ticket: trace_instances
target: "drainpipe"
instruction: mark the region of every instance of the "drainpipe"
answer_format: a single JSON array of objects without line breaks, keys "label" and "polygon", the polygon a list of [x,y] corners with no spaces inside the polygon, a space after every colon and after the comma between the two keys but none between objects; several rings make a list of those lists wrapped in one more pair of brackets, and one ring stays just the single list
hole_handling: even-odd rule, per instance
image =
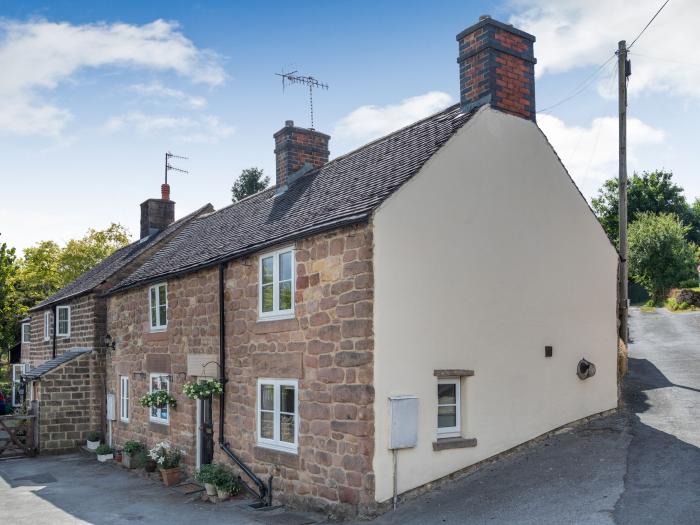
[{"label": "drainpipe", "polygon": [[56,335],[57,329],[56,322],[57,324],[56,313],[56,307],[55,303],[52,307],[53,332],[52,345],[52,358],[56,358]]},{"label": "drainpipe", "polygon": [[250,488],[246,483],[241,480],[248,489],[259,497],[263,506],[271,506],[272,502],[272,476],[269,477],[267,486],[230,448],[229,443],[225,441],[224,432],[226,386],[227,380],[225,373],[225,312],[224,305],[225,273],[225,263],[218,264],[219,286],[219,379],[222,386],[222,392],[220,396],[219,407],[219,445],[222,451],[254,482],[258,489],[257,492]]}]

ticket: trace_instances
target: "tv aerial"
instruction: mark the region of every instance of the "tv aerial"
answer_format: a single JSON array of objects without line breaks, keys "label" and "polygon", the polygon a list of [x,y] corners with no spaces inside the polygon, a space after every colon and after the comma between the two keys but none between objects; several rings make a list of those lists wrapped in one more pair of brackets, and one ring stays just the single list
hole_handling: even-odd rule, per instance
[{"label": "tv aerial", "polygon": [[174,166],[170,165],[170,159],[174,159],[189,160],[188,157],[176,155],[168,151],[165,154],[165,184],[168,184],[168,175],[169,171],[176,171],[182,173],[187,174],[190,173],[186,170],[181,169]]},{"label": "tv aerial", "polygon": [[282,87],[284,92],[287,84],[291,85],[295,84],[304,86],[308,86],[309,92],[309,97],[310,119],[311,124],[310,129],[314,129],[313,97],[313,92],[314,88],[327,90],[330,87],[326,84],[321,82],[312,76],[307,76],[297,75],[297,71],[293,71],[289,73],[281,72],[283,73],[274,73],[282,78]]}]

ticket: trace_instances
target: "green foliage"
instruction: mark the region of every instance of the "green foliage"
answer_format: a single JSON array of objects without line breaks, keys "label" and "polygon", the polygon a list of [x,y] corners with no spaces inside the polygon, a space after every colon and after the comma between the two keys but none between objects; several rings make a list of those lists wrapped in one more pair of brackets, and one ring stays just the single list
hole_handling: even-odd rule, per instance
[{"label": "green foliage", "polygon": [[241,174],[234,183],[231,189],[232,193],[232,201],[235,202],[239,201],[244,198],[257,193],[261,191],[267,187],[270,181],[270,176],[263,176],[263,170],[255,167],[246,169],[242,170]]},{"label": "green foliage", "polygon": [[132,456],[141,451],[145,449],[145,447],[143,443],[136,441],[126,441],[123,447],[123,452],[131,456]]},{"label": "green foliage", "polygon": [[223,465],[217,465],[214,474],[212,483],[219,489],[228,493],[233,496],[238,494],[240,492],[241,488],[238,478],[230,469]]},{"label": "green foliage", "polygon": [[166,390],[156,390],[147,394],[146,394],[139,399],[140,406],[145,407],[155,407],[159,408],[167,406],[175,408],[177,404],[176,399]]},{"label": "green foliage", "polygon": [[108,228],[101,230],[89,229],[85,236],[79,239],[71,239],[62,250],[58,259],[58,270],[62,280],[66,284],[90,269],[118,249],[126,246],[129,242],[129,235],[125,227],[120,224],[112,223]]},{"label": "green foliage", "polygon": [[102,444],[98,446],[96,450],[96,454],[100,455],[104,455],[111,454],[114,452],[112,447],[106,444]]},{"label": "green foliage", "polygon": [[181,461],[182,453],[178,450],[172,447],[172,445],[166,440],[155,445],[149,452],[149,457],[157,463],[160,468],[165,469],[169,469],[178,467]]},{"label": "green foliage", "polygon": [[87,433],[86,437],[87,441],[96,442],[94,441],[99,441],[101,437],[101,433],[98,431],[91,431]]},{"label": "green foliage", "polygon": [[214,394],[219,395],[223,392],[223,388],[220,382],[216,379],[202,379],[204,380],[188,382],[183,386],[183,392],[189,399],[206,399]]},{"label": "green foliage", "polygon": [[220,466],[213,464],[204,464],[196,472],[194,476],[195,481],[202,483],[206,483],[215,484],[217,477],[219,474]]},{"label": "green foliage", "polygon": [[21,299],[16,286],[19,269],[14,248],[10,248],[4,243],[0,243],[0,355],[6,350],[13,346],[18,341],[19,331],[18,321],[23,318],[26,313],[26,307],[21,303]]},{"label": "green foliage", "polygon": [[670,289],[693,277],[695,273],[695,244],[687,242],[685,236],[689,228],[683,225],[676,216],[666,213],[657,215],[647,212],[638,215],[636,220],[629,226],[629,264],[630,276],[647,290],[654,304],[661,304],[667,296]]},{"label": "green foliage", "polygon": [[675,297],[670,297],[666,302],[666,306],[669,310],[674,311],[689,311],[696,310],[696,307],[684,301],[678,302]]},{"label": "green foliage", "polygon": [[[649,212],[654,214],[669,213],[676,215],[689,228],[686,233],[686,239],[700,244],[700,203],[697,199],[693,206],[689,206],[683,194],[683,188],[672,182],[672,173],[661,170],[650,172],[645,172],[640,175],[634,173],[628,181],[628,219],[631,224],[642,213]],[[605,181],[603,185],[599,190],[599,195],[592,200],[592,206],[602,225],[611,240],[616,244],[618,240],[618,213],[619,207],[618,188],[618,178],[612,178]]]}]

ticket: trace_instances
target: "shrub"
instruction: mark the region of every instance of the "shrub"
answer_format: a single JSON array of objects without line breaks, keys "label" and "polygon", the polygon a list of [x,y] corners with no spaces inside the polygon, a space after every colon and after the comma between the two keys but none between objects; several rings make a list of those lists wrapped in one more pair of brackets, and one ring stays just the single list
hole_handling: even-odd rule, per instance
[{"label": "shrub", "polygon": [[215,484],[221,466],[213,464],[206,464],[201,466],[199,470],[195,474],[194,478],[196,482],[202,483],[206,483]]},{"label": "shrub", "polygon": [[131,456],[135,455],[138,452],[144,449],[144,445],[140,442],[134,441],[127,441],[124,445],[123,449],[125,453]]},{"label": "shrub", "polygon": [[99,455],[103,455],[112,454],[113,452],[113,448],[106,444],[102,444],[97,447],[96,452]]},{"label": "shrub", "polygon": [[218,488],[227,492],[231,495],[236,495],[241,491],[240,483],[237,476],[228,468],[224,466],[218,466],[217,473],[214,480],[214,485]]},{"label": "shrub", "polygon": [[92,441],[92,442],[100,440],[101,436],[100,432],[96,431],[92,431],[88,432],[86,437],[88,441]]}]

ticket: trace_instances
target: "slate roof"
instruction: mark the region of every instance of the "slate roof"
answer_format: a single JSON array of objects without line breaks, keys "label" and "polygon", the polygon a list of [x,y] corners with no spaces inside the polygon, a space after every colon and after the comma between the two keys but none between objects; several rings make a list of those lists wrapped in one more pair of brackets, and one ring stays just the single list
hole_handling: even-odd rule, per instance
[{"label": "slate roof", "polygon": [[127,246],[116,251],[92,268],[43,301],[32,307],[30,311],[41,309],[60,301],[75,297],[89,292],[102,283],[152,246],[170,235],[185,223],[202,214],[213,209],[210,203],[174,222],[165,229],[159,232],[134,242]]},{"label": "slate roof", "polygon": [[35,368],[30,369],[27,373],[23,374],[24,377],[30,380],[34,380],[39,378],[63,364],[92,351],[90,348],[72,348],[61,355],[45,362]]},{"label": "slate roof", "polygon": [[272,245],[308,236],[318,232],[366,220],[372,211],[418,171],[434,153],[468,121],[471,115],[463,113],[457,104],[329,162],[294,181],[284,193],[276,196],[274,187],[270,188],[213,213],[193,221],[143,265],[107,293],[121,290],[163,278],[175,276],[251,253]]}]

